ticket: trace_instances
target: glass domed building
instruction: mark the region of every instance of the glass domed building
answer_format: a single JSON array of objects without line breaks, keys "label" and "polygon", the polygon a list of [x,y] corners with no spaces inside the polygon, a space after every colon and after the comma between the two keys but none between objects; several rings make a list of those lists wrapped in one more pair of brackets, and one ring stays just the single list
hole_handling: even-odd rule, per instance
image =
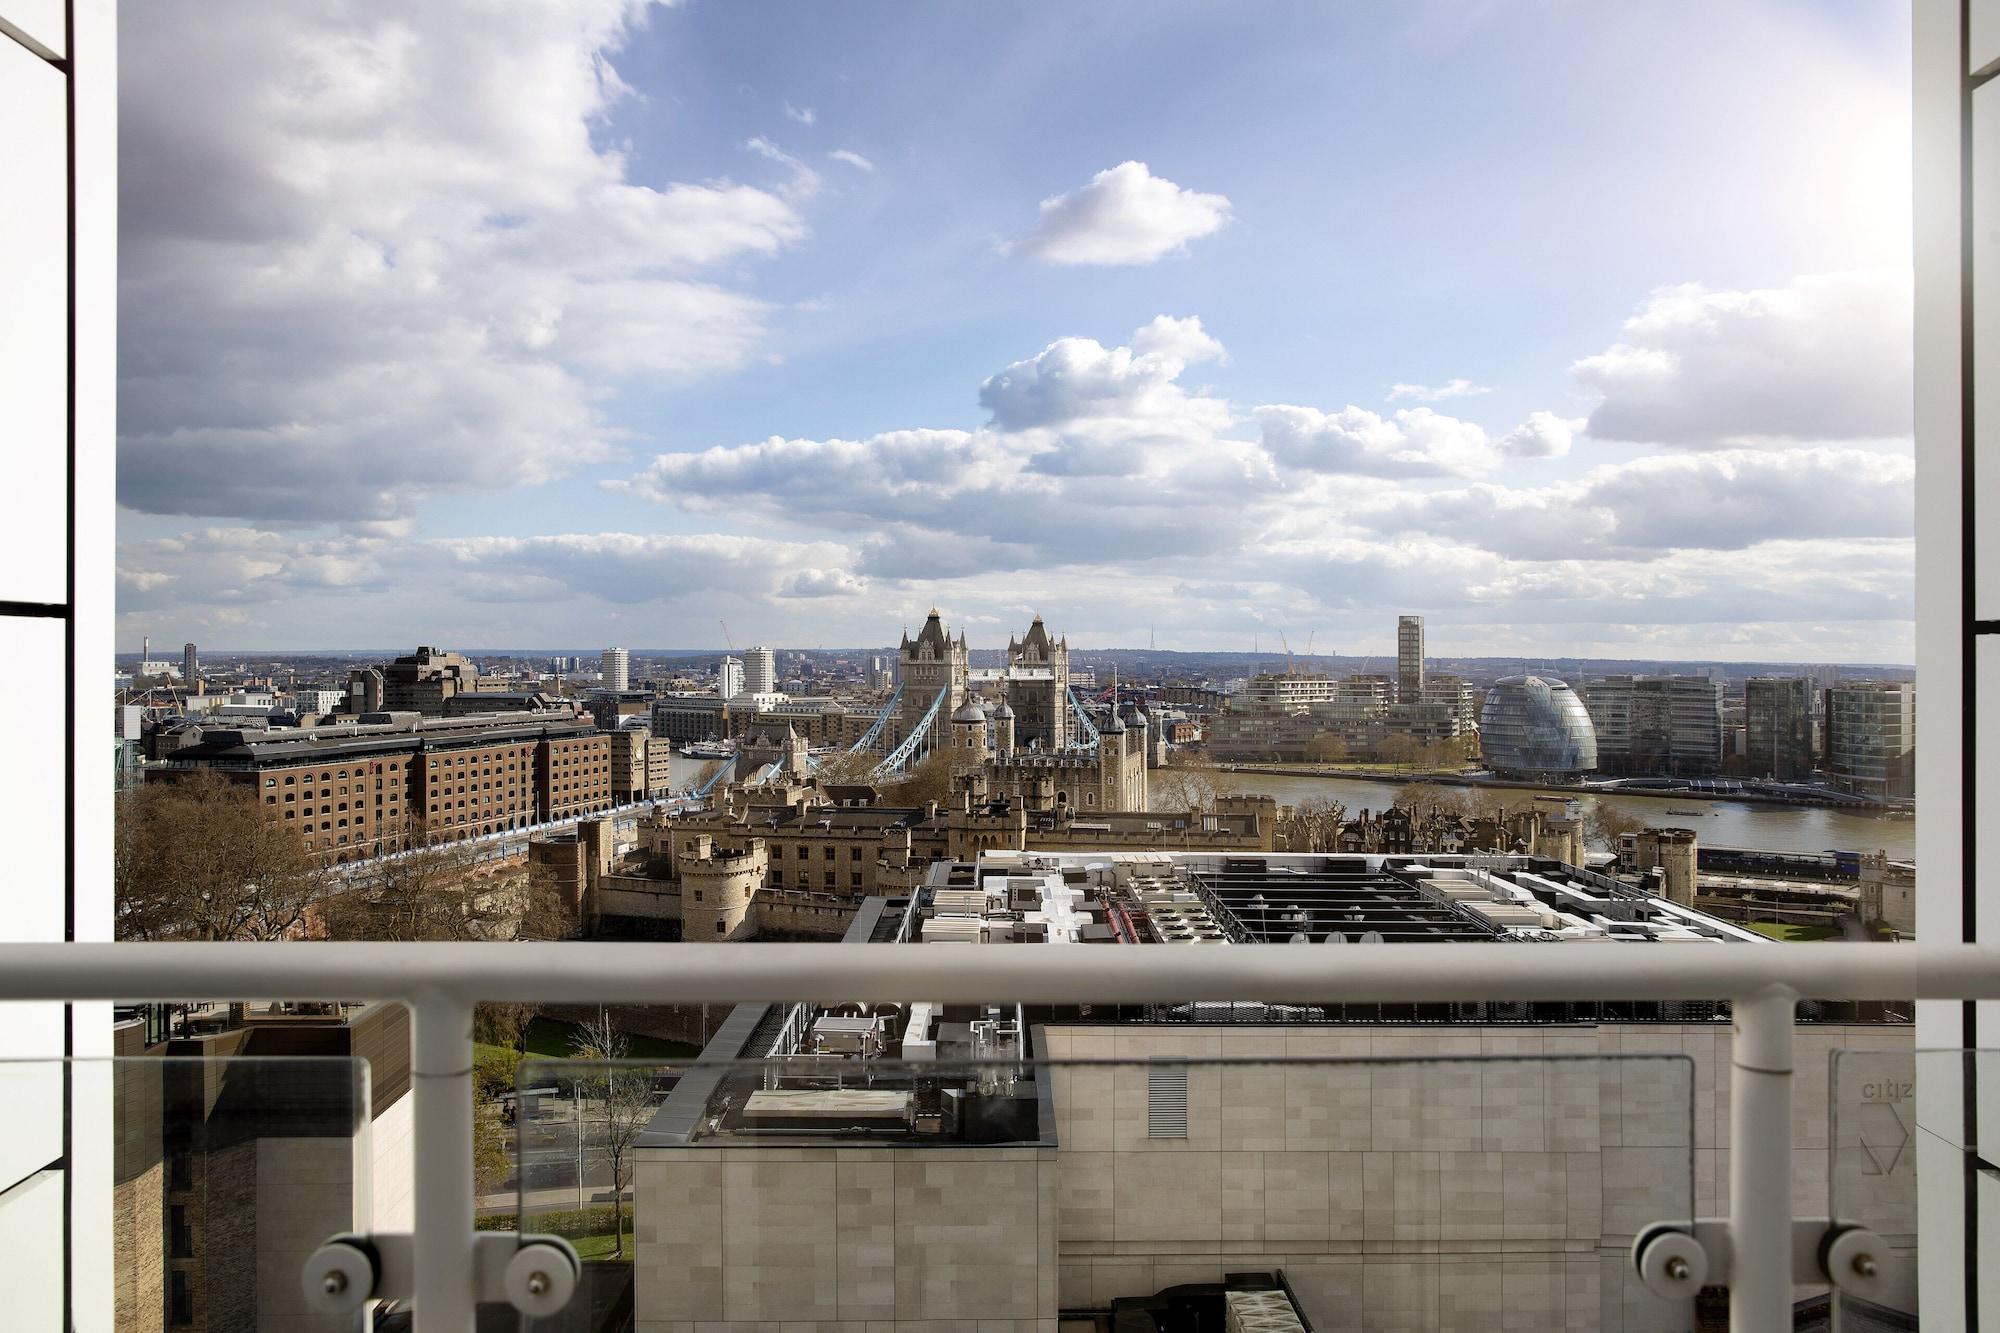
[{"label": "glass domed building", "polygon": [[1535,675],[1519,675],[1500,679],[1488,690],[1480,716],[1483,763],[1501,777],[1562,781],[1574,779],[1597,768],[1597,745],[1593,726],[1582,699],[1563,680]]}]

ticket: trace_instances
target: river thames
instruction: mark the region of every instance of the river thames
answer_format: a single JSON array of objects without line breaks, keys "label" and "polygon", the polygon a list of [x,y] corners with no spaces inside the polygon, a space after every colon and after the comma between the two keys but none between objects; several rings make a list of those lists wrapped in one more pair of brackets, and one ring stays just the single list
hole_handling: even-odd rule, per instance
[{"label": "river thames", "polygon": [[[1678,795],[1668,797],[1580,794],[1574,798],[1578,814],[1585,814],[1600,801],[1645,824],[1692,828],[1702,843],[1777,851],[1885,851],[1892,859],[1909,860],[1915,855],[1915,823],[1830,809],[1702,799]],[[1218,775],[1234,793],[1271,795],[1283,804],[1335,799],[1346,806],[1350,816],[1362,809],[1379,810],[1389,805],[1404,781],[1232,772]],[[1510,803],[1533,803],[1554,811],[1562,808],[1543,791],[1481,786],[1444,789],[1481,795],[1498,794]],[[1671,812],[1700,811],[1693,815]]]},{"label": "river thames", "polygon": [[[1894,859],[1912,859],[1915,851],[1914,821],[1882,819],[1833,809],[1781,806],[1696,798],[1580,795],[1576,799],[1580,815],[1602,800],[1620,812],[1649,824],[1693,828],[1703,843],[1778,851],[1885,851]],[[1351,816],[1362,809],[1379,810],[1390,804],[1402,781],[1246,773],[1218,774],[1235,792],[1269,794],[1283,804],[1330,799],[1344,803]],[[1551,794],[1515,788],[1484,787],[1447,790],[1502,794],[1509,802],[1532,802],[1552,811],[1563,808],[1554,802],[1534,800]],[[709,766],[677,754],[673,758],[673,781],[677,790],[696,780]],[[1676,814],[1672,811],[1701,811],[1700,815]]]}]

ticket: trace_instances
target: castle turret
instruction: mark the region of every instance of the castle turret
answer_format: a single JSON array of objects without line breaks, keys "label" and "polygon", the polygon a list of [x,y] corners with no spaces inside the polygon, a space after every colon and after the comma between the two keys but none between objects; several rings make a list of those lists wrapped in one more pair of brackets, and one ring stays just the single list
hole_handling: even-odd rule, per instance
[{"label": "castle turret", "polygon": [[993,736],[995,753],[1003,757],[1011,755],[1015,749],[1015,713],[1011,706],[1003,699],[989,716],[993,724]]},{"label": "castle turret", "polygon": [[987,715],[977,699],[969,699],[951,714],[949,745],[963,756],[959,762],[977,762],[985,756]]},{"label": "castle turret", "polygon": [[752,938],[755,932],[754,904],[756,891],[765,881],[768,865],[767,847],[763,839],[750,838],[742,851],[719,849],[708,834],[693,835],[676,853],[676,869],[681,883],[682,938],[691,941],[737,941]]},{"label": "castle turret", "polygon": [[1658,867],[1662,872],[1664,897],[1682,906],[1694,907],[1696,893],[1698,856],[1696,835],[1690,828],[1644,828],[1634,837],[1635,869],[1643,872]]}]

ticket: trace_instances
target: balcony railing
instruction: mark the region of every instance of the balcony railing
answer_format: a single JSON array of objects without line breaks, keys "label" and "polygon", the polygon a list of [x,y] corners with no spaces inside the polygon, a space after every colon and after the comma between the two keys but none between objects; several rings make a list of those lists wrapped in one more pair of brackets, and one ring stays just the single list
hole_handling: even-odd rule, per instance
[{"label": "balcony railing", "polygon": [[[1706,1220],[1674,1208],[1637,1241],[1635,1260],[1649,1290],[1689,1296],[1705,1282],[1727,1286],[1732,1329],[1790,1328],[1795,1283],[1830,1282],[1838,1289],[1864,1289],[1889,1259],[1876,1238],[1833,1219],[1794,1220],[1794,1005],[1803,997],[1867,1001],[2000,999],[2000,949],[1979,946],[1802,944],[1738,948],[1669,948],[1479,949],[1417,944],[1377,948],[919,948],[894,945],[525,943],[493,944],[0,944],[0,1001],[117,1001],[208,1000],[397,1001],[410,1009],[414,1228],[360,1242],[372,1265],[365,1275],[328,1269],[325,1290],[366,1280],[378,1294],[408,1297],[423,1330],[472,1330],[476,1303],[525,1291],[502,1282],[518,1241],[475,1230],[472,1007],[479,1003],[697,1005],[863,1000],[907,1004],[1039,1006],[1163,1005],[1260,999],[1305,1004],[1513,1001],[1727,1001],[1730,1005],[1728,1215]],[[549,1288],[547,1272],[515,1278]],[[1410,1084],[1421,1110],[1425,1083]]]}]

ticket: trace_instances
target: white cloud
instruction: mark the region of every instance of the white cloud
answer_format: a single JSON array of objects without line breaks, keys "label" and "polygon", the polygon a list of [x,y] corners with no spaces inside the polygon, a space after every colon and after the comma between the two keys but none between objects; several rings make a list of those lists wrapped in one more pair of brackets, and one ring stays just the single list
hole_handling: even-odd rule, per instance
[{"label": "white cloud", "polygon": [[1651,457],[1594,468],[1579,480],[1531,490],[1482,485],[1459,490],[1397,495],[1386,503],[1355,509],[1353,521],[1386,534],[1427,534],[1522,560],[1562,560],[1592,557],[1650,560],[1667,551],[1739,552],[1773,541],[1907,539],[1914,526],[1914,465],[1906,456],[1853,448],[1817,447],[1782,451],[1751,449]]},{"label": "white cloud", "polygon": [[[586,598],[617,605],[666,604],[697,596],[748,600],[846,595],[865,590],[865,582],[849,572],[856,554],[844,544],[822,541],[787,541],[722,534],[587,533],[523,537],[442,538],[411,542],[341,534],[319,538],[239,526],[205,529],[175,537],[128,543],[119,550],[120,566],[133,593],[121,598],[120,614],[201,618],[220,606],[265,609],[304,606],[323,615],[357,595],[384,600],[385,609],[407,611],[411,602],[435,604],[435,588],[447,582],[454,602],[545,603]],[[420,581],[407,577],[413,567],[426,571]]]},{"label": "white cloud", "polygon": [[1097,173],[1090,182],[1075,191],[1042,200],[1037,228],[1015,244],[1017,249],[1048,262],[1063,264],[1117,265],[1150,264],[1170,254],[1182,252],[1190,241],[1219,232],[1231,218],[1231,202],[1223,195],[1199,193],[1152,174],[1144,162],[1128,161]]},{"label": "white cloud", "polygon": [[867,173],[872,173],[877,169],[871,160],[859,153],[848,149],[837,149],[827,154],[831,159],[845,164]]},{"label": "white cloud", "polygon": [[[1057,340],[1033,357],[1012,364],[980,385],[979,403],[991,413],[992,424],[1005,431],[1059,425],[1082,418],[1180,417],[1196,405],[1174,381],[1190,363],[1221,359],[1226,355],[1221,343],[1206,333],[1198,318],[1177,319],[1162,315],[1135,332],[1130,346],[1107,349],[1093,339],[1074,337]],[[1227,424],[1225,414],[1201,413],[1206,426]]]},{"label": "white cloud", "polygon": [[817,122],[817,112],[811,107],[795,107],[789,103],[785,103],[783,109],[786,117],[806,127],[811,127]]},{"label": "white cloud", "polygon": [[1512,457],[1525,459],[1562,457],[1568,454],[1576,438],[1584,432],[1587,422],[1582,418],[1562,418],[1546,411],[1535,411],[1520,425],[1499,440],[1498,447],[1504,453]]},{"label": "white cloud", "polygon": [[624,152],[594,144],[591,131],[627,92],[609,61],[648,8],[638,0],[594,0],[558,9],[531,3],[495,3],[474,22],[441,10],[376,2],[309,11],[239,3],[141,5],[123,16],[121,90],[121,502],[147,512],[396,522],[430,493],[537,483],[613,453],[603,405],[625,377],[687,379],[735,369],[762,343],[766,304],[703,269],[777,251],[806,233],[787,196],[728,182],[651,184],[632,179]]},{"label": "white cloud", "polygon": [[1387,396],[1388,401],[1397,401],[1406,399],[1427,403],[1458,397],[1479,396],[1491,393],[1491,387],[1477,385],[1467,379],[1454,378],[1439,386],[1432,387],[1419,384],[1399,383],[1393,385]]},{"label": "white cloud", "polygon": [[[1130,346],[1108,348],[1089,338],[1066,338],[986,379],[979,392],[991,424],[975,431],[922,429],[886,432],[860,439],[781,439],[655,457],[642,472],[606,488],[698,512],[755,513],[773,520],[848,531],[865,524],[863,571],[872,576],[909,577],[938,568],[999,570],[1048,566],[1073,560],[1144,561],[1167,555],[1226,550],[1253,518],[1253,504],[1281,493],[1276,471],[1256,443],[1229,438],[1233,420],[1226,401],[1186,391],[1175,381],[1190,362],[1220,359],[1224,348],[1193,318],[1160,317],[1136,332]],[[1243,502],[1216,513],[1221,495]]]},{"label": "white cloud", "polygon": [[1693,283],[1661,290],[1624,324],[1622,341],[1572,366],[1578,383],[1603,397],[1589,417],[1589,434],[1598,439],[1713,447],[1741,442],[1871,440],[1907,437],[1912,431],[1912,294],[1908,273],[1860,272],[1801,277],[1781,288],[1713,291]]},{"label": "white cloud", "polygon": [[776,192],[787,199],[801,202],[809,199],[817,193],[822,183],[820,174],[798,158],[788,153],[772,141],[762,136],[754,136],[744,143],[745,149],[790,171],[792,179],[777,187]]},{"label": "white cloud", "polygon": [[1254,409],[1265,448],[1279,463],[1305,471],[1390,477],[1472,476],[1497,467],[1500,456],[1483,427],[1438,413],[1427,407],[1398,410],[1390,419],[1352,404],[1332,413],[1305,406],[1269,405]]}]

